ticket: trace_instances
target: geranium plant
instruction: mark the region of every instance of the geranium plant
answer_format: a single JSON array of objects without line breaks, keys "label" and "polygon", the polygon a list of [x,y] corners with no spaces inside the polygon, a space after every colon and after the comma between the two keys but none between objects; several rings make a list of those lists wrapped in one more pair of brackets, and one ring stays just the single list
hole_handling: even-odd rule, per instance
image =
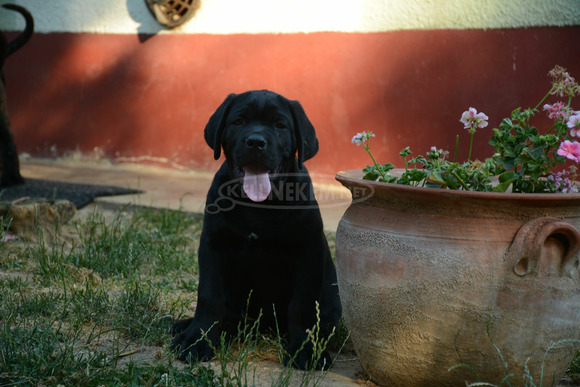
[{"label": "geranium plant", "polygon": [[[552,87],[536,107],[527,109],[517,108],[511,113],[511,117],[503,119],[498,128],[494,128],[489,143],[494,150],[493,155],[483,161],[471,160],[471,152],[476,131],[487,128],[489,117],[471,107],[461,115],[460,121],[470,136],[470,146],[467,162],[457,162],[457,141],[453,158],[450,158],[449,152],[433,147],[424,155],[411,157],[412,151],[407,147],[400,152],[404,162],[404,170],[400,176],[395,176],[390,173],[395,167],[392,163],[380,164],[376,162],[370,150],[370,139],[376,135],[369,131],[360,132],[352,138],[352,142],[363,147],[369,154],[374,164],[364,168],[364,179],[409,185],[480,191],[535,193],[577,192],[574,182],[576,175],[576,164],[580,162],[580,143],[574,139],[580,136],[580,111],[573,110],[571,106],[573,97],[580,93],[580,86],[563,67],[557,66],[548,73],[552,80]],[[531,124],[532,118],[542,111],[546,112],[552,125],[541,130]],[[551,95],[563,99],[552,104],[544,103]],[[566,162],[575,164],[566,166]]]}]

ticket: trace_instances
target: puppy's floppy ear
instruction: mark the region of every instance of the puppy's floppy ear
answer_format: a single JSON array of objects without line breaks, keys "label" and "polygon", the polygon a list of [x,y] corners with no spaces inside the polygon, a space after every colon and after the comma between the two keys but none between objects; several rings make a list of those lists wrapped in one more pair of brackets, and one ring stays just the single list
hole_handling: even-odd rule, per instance
[{"label": "puppy's floppy ear", "polygon": [[289,101],[294,121],[296,142],[298,153],[298,167],[302,169],[303,162],[315,156],[318,151],[319,147],[314,127],[308,118],[301,104],[297,101]]},{"label": "puppy's floppy ear", "polygon": [[204,136],[207,143],[214,151],[214,159],[219,159],[221,152],[221,139],[226,123],[226,121],[231,104],[236,94],[229,94],[226,98],[213,114],[206,125],[204,132]]}]

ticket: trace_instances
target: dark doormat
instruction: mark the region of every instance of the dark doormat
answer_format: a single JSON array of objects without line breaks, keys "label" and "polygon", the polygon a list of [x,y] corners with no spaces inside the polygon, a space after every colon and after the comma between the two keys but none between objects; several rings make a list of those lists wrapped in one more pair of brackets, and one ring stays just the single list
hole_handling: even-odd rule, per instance
[{"label": "dark doormat", "polygon": [[25,178],[25,184],[0,189],[0,201],[11,201],[26,197],[33,199],[38,198],[43,198],[49,200],[69,200],[78,210],[93,202],[96,197],[122,195],[143,193],[145,191],[114,186],[86,184],[80,184],[49,180]]}]

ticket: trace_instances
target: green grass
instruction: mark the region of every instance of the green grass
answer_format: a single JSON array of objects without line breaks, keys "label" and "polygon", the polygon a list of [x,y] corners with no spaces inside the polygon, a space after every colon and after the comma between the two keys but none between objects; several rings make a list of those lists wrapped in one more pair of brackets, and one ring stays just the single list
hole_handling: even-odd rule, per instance
[{"label": "green grass", "polygon": [[575,358],[570,365],[567,375],[570,377],[572,383],[576,385],[580,385],[580,349],[576,354]]},{"label": "green grass", "polygon": [[[241,326],[235,342],[224,342],[216,349],[217,357],[213,367],[207,363],[187,364],[175,360],[175,354],[170,350],[171,336],[169,332],[172,321],[192,312],[197,290],[197,248],[202,220],[201,215],[175,211],[134,207],[121,209],[113,214],[95,210],[83,218],[61,227],[62,235],[49,240],[39,233],[38,241],[11,240],[0,244],[0,385],[29,385],[136,386],[173,385],[211,386],[215,385],[242,386],[254,384],[256,363],[264,359],[279,361],[283,344],[281,339],[263,336],[256,325]],[[319,343],[339,349],[349,335],[343,326],[331,343]],[[286,368],[272,385],[288,385],[293,371]],[[304,373],[308,385],[316,385],[324,378],[324,373]],[[7,234],[5,230],[9,220],[0,220],[0,242]]]}]

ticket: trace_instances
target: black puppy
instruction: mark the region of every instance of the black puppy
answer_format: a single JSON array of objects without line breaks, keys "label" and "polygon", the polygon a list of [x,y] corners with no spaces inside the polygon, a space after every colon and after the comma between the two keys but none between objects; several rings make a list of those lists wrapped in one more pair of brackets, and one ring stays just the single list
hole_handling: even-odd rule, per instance
[{"label": "black puppy", "polygon": [[256,319],[262,311],[260,326],[276,329],[287,336],[288,343],[285,364],[304,369],[311,366],[329,368],[330,356],[326,353],[312,365],[313,345],[307,340],[307,330],[312,330],[317,323],[317,302],[319,307],[319,325],[322,338],[327,337],[340,319],[341,310],[335,269],[324,233],[320,212],[314,196],[311,180],[302,162],[317,154],[318,146],[314,128],[300,104],[270,91],[262,90],[229,95],[212,116],[205,129],[205,140],[214,151],[215,160],[220,157],[222,146],[226,159],[214,179],[208,194],[199,251],[199,286],[195,318],[177,322],[173,329],[176,336],[173,343],[180,359],[208,360],[214,356],[207,339],[216,345],[222,332],[234,335],[239,323],[247,318]]},{"label": "black puppy", "polygon": [[0,187],[6,187],[25,183],[21,175],[17,150],[10,128],[10,123],[6,100],[6,89],[3,68],[5,59],[24,45],[32,35],[34,27],[33,19],[30,13],[23,7],[11,4],[4,4],[3,7],[20,13],[25,18],[26,24],[25,30],[15,39],[8,44],[4,34],[0,33],[0,127]]}]

